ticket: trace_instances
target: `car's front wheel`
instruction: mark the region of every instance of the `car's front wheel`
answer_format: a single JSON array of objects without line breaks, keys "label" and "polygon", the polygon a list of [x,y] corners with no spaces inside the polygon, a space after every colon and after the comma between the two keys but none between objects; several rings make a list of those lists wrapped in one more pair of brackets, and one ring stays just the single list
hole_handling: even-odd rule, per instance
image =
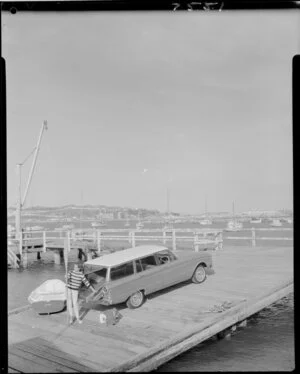
[{"label": "car's front wheel", "polygon": [[127,307],[131,309],[134,309],[139,307],[143,304],[144,300],[144,293],[141,291],[137,291],[129,297],[126,303]]},{"label": "car's front wheel", "polygon": [[193,275],[192,280],[195,283],[201,283],[205,281],[206,277],[206,271],[204,266],[203,265],[199,265],[195,270]]}]

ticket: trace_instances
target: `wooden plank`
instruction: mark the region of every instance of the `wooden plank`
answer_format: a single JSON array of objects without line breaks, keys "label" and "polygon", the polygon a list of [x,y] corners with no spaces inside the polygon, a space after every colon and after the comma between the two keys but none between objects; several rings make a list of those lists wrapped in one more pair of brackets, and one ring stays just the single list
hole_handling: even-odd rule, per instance
[{"label": "wooden plank", "polygon": [[[57,346],[70,355],[74,355],[78,356],[83,364],[92,368],[92,371],[107,371],[111,367],[113,367],[116,363],[120,363],[126,361],[131,357],[137,356],[135,355],[128,355],[124,356],[120,354],[120,351],[109,350],[105,349],[105,346],[99,346],[97,345],[93,346],[84,342],[78,341],[71,337],[62,336],[55,342]],[[95,335],[95,342],[97,341],[97,337]]]},{"label": "wooden plank", "polygon": [[21,372],[34,373],[50,372],[48,367],[39,364],[34,361],[27,359],[23,359],[23,358],[11,353],[11,354],[8,355],[8,366],[14,368],[14,370]]},{"label": "wooden plank", "polygon": [[68,372],[67,368],[64,368],[59,365],[55,365],[47,360],[43,360],[34,355],[28,353],[23,351],[16,348],[9,348],[8,355],[8,365],[15,368],[22,372],[29,372],[27,373],[35,372],[39,373],[40,372]]},{"label": "wooden plank", "polygon": [[[64,336],[66,337],[71,336],[77,339],[84,340],[87,344],[91,341],[93,345],[98,345],[103,346],[107,348],[113,347],[117,352],[118,349],[125,352],[130,353],[128,354],[134,353],[133,346],[130,344],[124,344],[112,339],[111,340],[102,338],[101,335],[102,327],[99,323],[99,325],[94,324],[89,326],[90,331],[88,331],[85,320],[82,325],[75,324],[71,326],[67,326],[57,322],[51,318],[53,316],[43,316],[43,319],[39,318],[38,324],[34,316],[30,315],[24,315],[22,320],[22,322],[26,324],[31,325],[35,322],[37,328],[47,331],[51,331],[57,334],[57,336]],[[95,343],[95,334],[93,333],[97,333],[97,340]],[[103,326],[106,329],[110,329],[110,327]],[[111,327],[112,329],[115,327]]]},{"label": "wooden plank", "polygon": [[8,367],[8,373],[21,373],[21,371],[19,371],[11,367]]},{"label": "wooden plank", "polygon": [[37,363],[46,368],[47,372],[67,372],[74,371],[71,368],[65,365],[58,361],[54,361],[50,359],[49,360],[49,356],[42,354],[40,354],[40,352],[36,350],[33,350],[29,347],[24,344],[22,346],[20,345],[16,346],[18,347],[13,347],[9,353],[9,357],[12,353],[12,355],[16,355],[26,361],[29,359]]},{"label": "wooden plank", "polygon": [[30,339],[23,343],[17,344],[17,348],[34,355],[38,356],[39,358],[43,358],[54,363],[57,363],[64,366],[68,368],[68,371],[72,370],[78,372],[90,372],[91,368],[83,365],[78,362],[78,357],[74,356],[66,355],[66,353],[59,350],[55,347],[55,345],[43,339],[38,338],[36,339]]},{"label": "wooden plank", "polygon": [[[117,340],[122,341],[127,341],[137,346],[141,346],[146,348],[152,345],[156,340],[156,333],[152,330],[148,331],[147,336],[143,337],[140,332],[144,330],[142,329],[153,327],[153,325],[148,322],[143,321],[139,321],[135,319],[131,320],[125,312],[121,311],[124,317],[118,325],[113,328],[108,328],[105,326],[99,325],[94,321],[97,321],[99,317],[99,312],[92,310],[90,310],[83,323],[80,327],[84,326],[88,323],[95,327],[96,331],[103,337],[110,337]],[[166,335],[170,334],[170,330],[166,330],[162,326],[161,331],[166,331]]]},{"label": "wooden plank", "polygon": [[24,306],[16,308],[15,308],[9,311],[8,312],[8,316],[12,316],[10,315],[15,314],[22,313],[22,312],[27,310],[31,308],[31,304],[30,306],[29,304]]}]

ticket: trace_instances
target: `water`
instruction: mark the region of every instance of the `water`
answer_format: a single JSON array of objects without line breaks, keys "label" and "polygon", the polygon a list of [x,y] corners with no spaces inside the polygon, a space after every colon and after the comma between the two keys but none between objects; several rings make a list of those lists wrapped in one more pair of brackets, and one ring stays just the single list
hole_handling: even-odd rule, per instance
[{"label": "water", "polygon": [[[179,372],[190,371],[291,371],[294,367],[294,305],[293,294],[283,299],[262,311],[257,315],[249,320],[247,327],[237,330],[230,339],[216,340],[212,339],[179,356],[156,370],[162,372],[175,371]],[[8,310],[28,304],[27,298],[32,290],[46,280],[55,278],[64,280],[65,270],[65,264],[55,265],[51,254],[42,254],[42,260],[36,260],[36,254],[29,254],[29,268],[21,270],[15,269],[8,270]],[[70,256],[69,265],[77,261],[75,250]]]},{"label": "water", "polygon": [[159,372],[210,371],[290,371],[295,368],[294,337],[294,304],[293,293],[267,308],[248,320],[247,327],[239,329],[228,339],[219,340],[211,339],[199,345],[193,349],[177,357],[168,363],[155,370]]}]

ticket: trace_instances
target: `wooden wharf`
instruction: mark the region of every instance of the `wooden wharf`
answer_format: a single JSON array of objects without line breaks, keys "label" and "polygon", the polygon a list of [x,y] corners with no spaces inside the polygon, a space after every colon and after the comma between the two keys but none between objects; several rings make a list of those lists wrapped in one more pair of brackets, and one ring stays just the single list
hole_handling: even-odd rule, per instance
[{"label": "wooden wharf", "polygon": [[293,292],[293,247],[268,247],[226,246],[220,251],[212,251],[215,273],[209,276],[203,284],[184,283],[159,292],[149,296],[146,301],[140,308],[132,310],[123,305],[116,306],[123,316],[117,325],[109,326],[99,324],[99,311],[106,307],[82,304],[81,309],[83,323],[67,326],[67,311],[49,315],[37,315],[33,309],[24,307],[10,312],[8,318],[8,360],[9,372],[109,372],[132,371],[151,371],[185,351],[206,340],[216,336],[221,337],[245,326],[247,318],[287,295]]}]

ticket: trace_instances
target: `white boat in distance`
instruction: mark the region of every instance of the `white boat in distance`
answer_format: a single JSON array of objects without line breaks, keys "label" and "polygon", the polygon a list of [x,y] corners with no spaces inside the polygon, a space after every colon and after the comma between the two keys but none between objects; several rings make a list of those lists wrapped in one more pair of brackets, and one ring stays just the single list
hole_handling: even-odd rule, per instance
[{"label": "white boat in distance", "polygon": [[270,226],[277,227],[278,227],[282,226],[282,222],[278,219],[273,219],[273,220],[270,224]]},{"label": "white boat in distance", "polygon": [[211,225],[212,224],[212,220],[211,220],[207,218],[206,219],[202,219],[201,221],[198,222],[202,225]]},{"label": "white boat in distance", "polygon": [[227,224],[226,231],[240,231],[243,227],[243,226],[242,222],[240,222],[236,220],[230,220]]},{"label": "white boat in distance", "polygon": [[293,223],[293,219],[288,217],[286,217],[282,218],[283,221],[287,223],[292,224]]},{"label": "white boat in distance", "polygon": [[168,222],[163,226],[162,230],[168,232],[172,232],[174,228],[173,224],[169,222]]},{"label": "white boat in distance", "polygon": [[44,229],[44,227],[42,226],[33,226],[31,227],[26,227],[25,231],[40,231]]},{"label": "white boat in distance", "polygon": [[205,197],[205,212],[204,217],[206,217],[202,219],[198,222],[202,225],[210,225],[212,224],[212,220],[208,218],[207,205],[207,200]]},{"label": "white boat in distance", "polygon": [[126,219],[126,223],[125,221],[124,227],[130,227],[130,223],[127,215]]},{"label": "white boat in distance", "polygon": [[144,226],[145,225],[141,222],[139,222],[136,224],[136,228],[138,229],[142,229]]},{"label": "white boat in distance", "polygon": [[227,223],[227,227],[226,227],[225,231],[229,231],[231,232],[236,231],[240,231],[243,227],[243,223],[237,220],[235,217],[234,203],[233,201],[232,208],[233,212],[232,217],[234,218]]},{"label": "white boat in distance", "polygon": [[64,225],[62,226],[62,230],[67,230],[72,229],[76,226],[73,224],[69,225]]},{"label": "white boat in distance", "polygon": [[253,217],[252,219],[251,217],[250,223],[262,223],[262,219],[261,218],[257,218]]},{"label": "white boat in distance", "polygon": [[92,222],[91,225],[93,227],[103,227],[107,226],[106,223],[102,222]]}]

